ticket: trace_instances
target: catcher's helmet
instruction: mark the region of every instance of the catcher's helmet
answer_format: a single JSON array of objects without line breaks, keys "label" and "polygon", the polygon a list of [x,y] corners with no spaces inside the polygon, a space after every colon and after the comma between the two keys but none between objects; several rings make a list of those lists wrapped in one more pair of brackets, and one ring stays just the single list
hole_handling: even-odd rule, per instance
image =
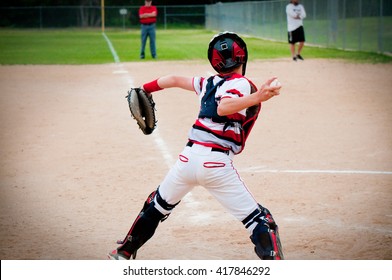
[{"label": "catcher's helmet", "polygon": [[212,66],[218,73],[227,72],[234,68],[238,67],[239,65],[243,64],[242,74],[245,75],[247,59],[248,59],[248,54],[246,44],[237,34],[230,32],[226,31],[221,33],[220,33],[213,37],[209,44],[208,53],[208,58]]}]

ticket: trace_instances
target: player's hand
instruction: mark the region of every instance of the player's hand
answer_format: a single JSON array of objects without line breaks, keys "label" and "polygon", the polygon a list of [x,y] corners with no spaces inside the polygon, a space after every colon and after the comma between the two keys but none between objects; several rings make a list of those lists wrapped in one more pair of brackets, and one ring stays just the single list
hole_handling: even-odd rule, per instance
[{"label": "player's hand", "polygon": [[280,84],[275,86],[270,84],[277,79],[277,77],[273,77],[269,79],[260,87],[260,88],[257,93],[259,96],[260,102],[262,102],[266,101],[275,96],[280,94],[280,90],[282,86]]}]

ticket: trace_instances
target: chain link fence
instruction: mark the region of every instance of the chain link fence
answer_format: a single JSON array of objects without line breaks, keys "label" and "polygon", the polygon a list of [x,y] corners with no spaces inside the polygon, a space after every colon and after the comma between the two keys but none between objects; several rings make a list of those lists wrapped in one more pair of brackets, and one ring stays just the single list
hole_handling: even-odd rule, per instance
[{"label": "chain link fence", "polygon": [[[392,0],[301,0],[307,14],[304,24],[306,39],[307,43],[327,47],[368,51],[384,53],[392,53]],[[285,9],[289,1],[280,1],[246,2],[220,3],[206,6],[206,28],[216,30],[229,30],[240,33],[268,39],[287,42],[287,23]]]},{"label": "chain link fence", "polygon": [[[392,0],[301,0],[307,14],[304,24],[307,44],[336,48],[359,50],[386,53],[392,53]],[[285,8],[289,1],[285,0],[277,1],[259,1],[219,3],[211,5],[194,5],[158,6],[158,17],[157,24],[159,28],[183,27],[188,28],[205,28],[218,31],[228,30],[257,37],[286,42],[287,38],[287,28]],[[0,8],[0,27],[32,28],[101,27],[101,6],[57,6],[55,7],[36,7]],[[139,28],[138,11],[140,6],[105,6],[105,26],[117,28]]]},{"label": "chain link fence", "polygon": [[[54,6],[52,7],[42,6],[40,7],[0,7],[0,27],[29,28],[57,28],[80,27],[101,27],[101,6]],[[205,24],[205,5],[184,5],[182,6],[157,6],[158,10],[158,16],[157,23],[159,27],[168,28],[173,27],[204,28]],[[105,27],[139,28],[139,18],[138,16],[139,6],[105,6]]]}]

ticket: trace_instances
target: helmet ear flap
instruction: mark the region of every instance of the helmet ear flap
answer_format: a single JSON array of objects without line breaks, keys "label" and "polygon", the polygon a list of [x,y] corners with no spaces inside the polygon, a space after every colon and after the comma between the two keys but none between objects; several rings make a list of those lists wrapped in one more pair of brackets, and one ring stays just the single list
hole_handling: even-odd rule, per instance
[{"label": "helmet ear flap", "polygon": [[241,64],[246,63],[246,54],[244,49],[239,46],[237,42],[234,42],[233,45],[233,60]]},{"label": "helmet ear flap", "polygon": [[223,61],[224,61],[224,57],[222,55],[216,48],[212,49],[212,56],[211,54],[210,62],[214,69],[219,72],[220,70],[224,68],[225,65]]}]

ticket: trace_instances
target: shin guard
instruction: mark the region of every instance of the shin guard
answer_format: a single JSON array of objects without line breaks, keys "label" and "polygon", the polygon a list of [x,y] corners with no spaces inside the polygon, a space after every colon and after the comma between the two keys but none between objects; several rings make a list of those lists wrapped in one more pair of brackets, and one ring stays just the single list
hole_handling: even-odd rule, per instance
[{"label": "shin guard", "polygon": [[138,249],[144,244],[154,235],[155,231],[158,226],[160,222],[166,219],[168,215],[164,215],[154,207],[155,203],[154,200],[155,196],[159,195],[158,190],[150,194],[146,200],[142,209],[135,220],[132,226],[124,240],[120,242],[121,246],[116,250],[125,252],[129,255],[134,259],[136,258],[136,254]]},{"label": "shin guard", "polygon": [[260,214],[256,215],[253,221],[257,223],[256,227],[255,227],[251,236],[251,240],[255,246],[255,252],[260,259],[267,260],[281,260],[284,258],[281,244],[279,235],[278,226],[275,222],[269,210],[265,208],[260,205]]}]

